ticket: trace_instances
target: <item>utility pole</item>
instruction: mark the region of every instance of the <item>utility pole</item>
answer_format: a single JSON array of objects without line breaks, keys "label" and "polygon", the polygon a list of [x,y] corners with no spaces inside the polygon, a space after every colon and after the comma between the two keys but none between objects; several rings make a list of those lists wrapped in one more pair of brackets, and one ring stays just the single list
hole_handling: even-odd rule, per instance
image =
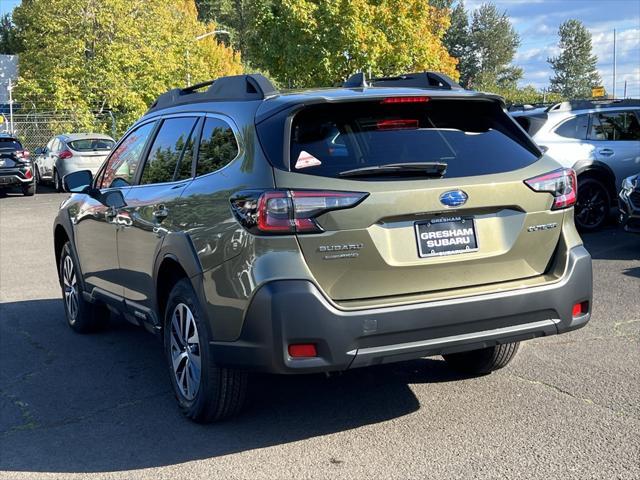
[{"label": "utility pole", "polygon": [[613,34],[614,32],[613,41],[613,86],[612,90],[614,100],[616,97],[616,29],[614,29]]},{"label": "utility pole", "polygon": [[8,81],[8,85],[7,89],[9,96],[10,121],[10,133],[14,135],[14,131],[13,110],[13,103],[12,92],[13,88],[12,81],[10,78]]},{"label": "utility pole", "polygon": [[627,97],[627,80],[625,80],[624,83],[624,90],[623,99],[626,99]]}]

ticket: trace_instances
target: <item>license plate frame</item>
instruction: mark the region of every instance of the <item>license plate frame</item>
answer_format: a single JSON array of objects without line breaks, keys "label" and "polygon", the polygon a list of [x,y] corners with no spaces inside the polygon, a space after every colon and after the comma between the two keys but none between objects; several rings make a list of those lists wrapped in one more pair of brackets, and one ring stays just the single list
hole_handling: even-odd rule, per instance
[{"label": "license plate frame", "polygon": [[[456,255],[475,252],[479,250],[479,245],[475,218],[470,216],[454,216],[452,217],[435,218],[425,221],[419,221],[414,223],[414,228],[418,254],[420,258],[438,257]],[[427,243],[428,240],[436,240],[439,238],[427,239],[421,238],[421,233],[432,231],[433,232],[451,230],[452,226],[462,230],[469,228],[468,224],[472,230],[472,240],[463,248],[448,248],[455,245],[440,246],[429,250]],[[460,236],[446,237],[447,238],[464,238],[468,235],[458,235]],[[464,246],[464,243],[459,244]]]}]

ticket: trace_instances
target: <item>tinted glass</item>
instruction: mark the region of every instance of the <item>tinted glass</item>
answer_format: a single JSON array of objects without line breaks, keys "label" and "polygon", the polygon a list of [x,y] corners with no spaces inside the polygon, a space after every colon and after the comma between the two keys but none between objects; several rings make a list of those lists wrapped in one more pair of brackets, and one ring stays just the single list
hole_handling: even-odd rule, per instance
[{"label": "tinted glass", "polygon": [[176,174],[176,180],[184,180],[192,177],[192,164],[195,153],[195,141],[198,128],[196,124],[193,128],[190,136],[187,142],[178,166]]},{"label": "tinted glass", "polygon": [[0,150],[5,151],[11,151],[22,150],[22,147],[20,143],[16,140],[12,138],[0,138]]},{"label": "tinted glass", "polygon": [[154,127],[155,122],[150,122],[132,131],[110,156],[99,188],[120,187],[124,187],[132,184],[145,144]]},{"label": "tinted glass", "polygon": [[586,138],[588,127],[588,115],[579,115],[568,120],[561,124],[554,132],[558,135],[567,138],[578,139],[582,140]]},{"label": "tinted glass", "polygon": [[440,162],[447,163],[446,178],[497,173],[522,168],[536,161],[538,155],[528,138],[501,109],[496,102],[432,100],[425,103],[388,103],[374,102],[343,104],[325,104],[309,107],[296,115],[292,123],[290,170],[307,174],[334,177],[347,170],[396,163]]},{"label": "tinted glass", "polygon": [[626,112],[622,112],[600,113],[592,115],[592,126],[588,137],[593,140],[618,141],[627,141],[640,140],[640,125],[638,118],[634,112],[630,111]]},{"label": "tinted glass", "polygon": [[92,139],[88,138],[68,142],[69,147],[74,150],[79,152],[88,151],[107,151],[112,149],[115,142],[111,140],[107,139]]},{"label": "tinted glass", "polygon": [[238,153],[238,146],[232,129],[226,122],[220,119],[212,118],[207,118],[204,125],[199,148],[198,161],[196,172],[198,176],[213,172],[223,167],[236,157]]},{"label": "tinted glass", "polygon": [[164,120],[152,145],[149,151],[149,155],[145,164],[140,184],[144,184],[161,183],[173,181],[179,160],[184,150],[197,119],[193,117],[181,117]]}]

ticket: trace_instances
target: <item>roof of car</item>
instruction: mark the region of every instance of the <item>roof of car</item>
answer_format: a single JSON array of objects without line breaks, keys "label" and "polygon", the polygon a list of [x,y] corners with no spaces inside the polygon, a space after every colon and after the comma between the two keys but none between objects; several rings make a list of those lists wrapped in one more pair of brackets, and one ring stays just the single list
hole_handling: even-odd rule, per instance
[{"label": "roof of car", "polygon": [[17,136],[14,135],[9,133],[4,132],[0,132],[0,138],[8,139],[17,140]]},{"label": "roof of car", "polygon": [[112,137],[104,134],[96,133],[67,133],[69,134],[64,134],[57,136],[65,141],[72,141],[84,139],[100,139],[109,140],[113,141]]}]

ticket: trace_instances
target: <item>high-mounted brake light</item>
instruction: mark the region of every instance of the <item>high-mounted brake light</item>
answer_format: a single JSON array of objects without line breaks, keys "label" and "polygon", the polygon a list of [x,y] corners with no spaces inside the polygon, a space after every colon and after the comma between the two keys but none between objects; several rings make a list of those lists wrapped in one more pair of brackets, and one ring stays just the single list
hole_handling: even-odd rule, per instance
[{"label": "high-mounted brake light", "polygon": [[58,154],[58,159],[62,160],[64,159],[71,158],[73,155],[71,151],[67,149],[65,149]]},{"label": "high-mounted brake light", "polygon": [[255,191],[239,192],[230,199],[234,214],[243,226],[253,233],[264,234],[318,233],[323,231],[315,218],[329,211],[354,207],[362,201],[369,194],[358,192],[322,191],[308,190],[269,190],[267,191]]},{"label": "high-mounted brake light", "polygon": [[424,103],[428,102],[432,99],[427,96],[401,96],[399,97],[388,97],[384,99],[379,103],[383,104],[387,104],[408,103]]},{"label": "high-mounted brake light", "polygon": [[551,193],[554,199],[551,209],[554,210],[566,208],[572,206],[576,203],[577,195],[577,180],[575,170],[568,168],[566,169],[559,169],[546,174],[525,180],[525,184],[535,191]]}]

